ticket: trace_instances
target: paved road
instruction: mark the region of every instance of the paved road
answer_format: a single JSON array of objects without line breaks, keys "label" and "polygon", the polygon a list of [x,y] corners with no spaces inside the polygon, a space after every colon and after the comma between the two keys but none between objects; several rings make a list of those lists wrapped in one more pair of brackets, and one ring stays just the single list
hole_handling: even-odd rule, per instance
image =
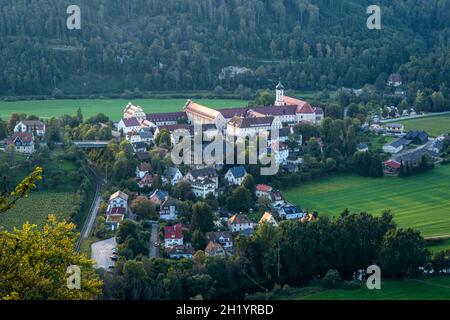
[{"label": "paved road", "polygon": [[158,223],[153,223],[151,226],[150,248],[150,251],[149,256],[152,258],[157,258],[159,255],[159,248],[154,246],[155,241],[156,242],[159,242],[158,235],[159,227]]},{"label": "paved road", "polygon": [[112,254],[112,249],[117,246],[116,239],[115,237],[109,239],[97,242],[91,245],[91,258],[96,262],[94,266],[95,269],[102,268],[108,270],[108,266],[114,265],[114,261],[111,260],[110,257]]}]

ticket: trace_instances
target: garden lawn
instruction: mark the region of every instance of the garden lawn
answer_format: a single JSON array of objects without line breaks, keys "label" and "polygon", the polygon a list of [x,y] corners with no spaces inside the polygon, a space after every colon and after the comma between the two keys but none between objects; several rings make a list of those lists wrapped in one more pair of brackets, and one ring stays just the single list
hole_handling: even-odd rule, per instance
[{"label": "garden lawn", "polygon": [[16,207],[4,213],[0,214],[0,226],[12,231],[14,227],[19,228],[27,221],[40,227],[44,225],[49,214],[55,214],[60,219],[69,218],[74,201],[75,193],[69,192],[56,192],[34,191],[26,198],[19,200]]},{"label": "garden lawn", "polygon": [[353,212],[361,212],[365,211],[378,216],[385,210],[391,210],[395,220],[401,228],[410,227],[420,230],[423,236],[428,237],[450,235],[450,166],[442,166],[438,165],[435,169],[425,173],[406,178],[386,177],[379,179],[362,177],[355,175],[346,175],[342,174],[319,180],[305,183],[297,187],[283,190],[285,199],[300,206],[305,210],[318,211],[320,215],[337,216],[346,208]]},{"label": "garden lawn", "polygon": [[439,276],[419,279],[397,280],[382,280],[381,285],[381,290],[368,290],[364,284],[360,289],[352,290],[347,290],[341,289],[324,291],[316,293],[304,295],[305,294],[293,295],[286,299],[293,300],[450,300],[450,276]]},{"label": "garden lawn", "polygon": [[[122,118],[123,110],[129,101],[124,99],[101,99],[87,100],[82,99],[80,100],[42,100],[28,101],[0,102],[0,117],[7,120],[12,112],[31,114],[44,118],[57,117],[65,114],[74,115],[79,107],[81,107],[83,115],[87,117],[100,113],[104,113],[114,121],[118,121]],[[177,112],[182,111],[187,99],[133,99],[132,102],[136,105],[141,105],[146,113]],[[243,100],[215,99],[193,99],[198,103],[217,109],[223,108],[240,107],[246,106],[247,102]]]},{"label": "garden lawn", "polygon": [[435,137],[445,133],[450,133],[450,115],[446,114],[447,115],[433,116],[424,118],[401,121],[398,122],[404,124],[407,131],[415,129],[420,130],[424,130],[430,135]]}]

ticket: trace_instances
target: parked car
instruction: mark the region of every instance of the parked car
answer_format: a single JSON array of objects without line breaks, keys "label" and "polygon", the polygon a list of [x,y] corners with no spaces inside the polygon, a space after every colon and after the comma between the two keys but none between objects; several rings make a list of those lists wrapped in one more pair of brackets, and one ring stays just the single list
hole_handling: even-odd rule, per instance
[{"label": "parked car", "polygon": [[114,261],[117,261],[118,257],[117,255],[113,255],[109,257],[111,258],[110,259]]},{"label": "parked car", "polygon": [[154,242],[154,247],[158,247],[159,245],[159,243],[158,242]]}]

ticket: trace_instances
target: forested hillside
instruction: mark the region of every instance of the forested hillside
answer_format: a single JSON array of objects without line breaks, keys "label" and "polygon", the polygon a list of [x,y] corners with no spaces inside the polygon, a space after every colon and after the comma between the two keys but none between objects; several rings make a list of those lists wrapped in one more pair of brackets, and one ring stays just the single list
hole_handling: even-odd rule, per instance
[{"label": "forested hillside", "polygon": [[[368,83],[382,85],[390,73],[399,71],[413,92],[424,87],[433,89],[450,80],[450,0],[412,0],[378,1],[382,9],[382,30],[368,30],[366,8],[375,1],[361,0],[90,0],[77,0],[81,10],[81,30],[67,30],[66,25],[66,9],[73,2],[57,0],[0,0],[0,95],[35,95],[62,94],[79,94],[120,93],[126,90],[212,90],[219,84],[226,90],[234,90],[239,84],[251,88],[270,86],[281,76],[289,89],[315,90],[345,86],[360,87]],[[251,70],[234,78],[228,72],[219,78],[222,69],[228,66],[246,67]]]}]

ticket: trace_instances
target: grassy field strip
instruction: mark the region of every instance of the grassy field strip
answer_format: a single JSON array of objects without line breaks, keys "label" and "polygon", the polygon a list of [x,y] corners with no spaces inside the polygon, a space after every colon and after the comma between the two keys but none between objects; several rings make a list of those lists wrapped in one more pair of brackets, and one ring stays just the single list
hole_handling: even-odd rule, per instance
[{"label": "grassy field strip", "polygon": [[[78,108],[81,107],[84,116],[91,116],[100,113],[104,113],[113,120],[117,120],[121,119],[123,110],[129,100],[123,99],[83,99],[79,100],[54,100],[28,101],[0,102],[0,118],[7,119],[12,112],[32,114],[45,118],[60,116],[66,114],[75,114]],[[142,106],[147,113],[172,112],[182,111],[187,99],[132,99],[133,103]],[[196,102],[218,109],[223,108],[241,107],[247,105],[247,101],[242,100],[220,99],[195,99]]]},{"label": "grassy field strip", "polygon": [[382,280],[381,285],[381,290],[369,290],[364,286],[356,290],[347,290],[341,289],[324,291],[307,295],[294,295],[288,299],[295,300],[450,300],[450,276],[438,276],[440,277],[428,278],[421,280],[414,279],[408,280]]},{"label": "grassy field strip", "polygon": [[296,188],[284,190],[286,199],[299,205],[304,209],[317,211],[321,214],[332,216],[337,216],[346,208],[354,212],[366,211],[373,214],[379,214],[384,210],[391,210],[395,217],[395,221],[402,227],[414,227],[421,231],[425,237],[436,237],[450,234],[450,200],[449,196],[450,184],[450,166],[438,166],[435,170],[416,176],[407,178],[387,177],[380,179],[365,178],[354,175],[336,175],[326,179],[306,183]]},{"label": "grassy field strip", "polygon": [[438,136],[444,133],[450,132],[450,115],[445,115],[435,116],[431,115],[428,117],[417,119],[398,121],[405,125],[405,130],[410,130],[415,129],[424,130],[432,136]]}]

